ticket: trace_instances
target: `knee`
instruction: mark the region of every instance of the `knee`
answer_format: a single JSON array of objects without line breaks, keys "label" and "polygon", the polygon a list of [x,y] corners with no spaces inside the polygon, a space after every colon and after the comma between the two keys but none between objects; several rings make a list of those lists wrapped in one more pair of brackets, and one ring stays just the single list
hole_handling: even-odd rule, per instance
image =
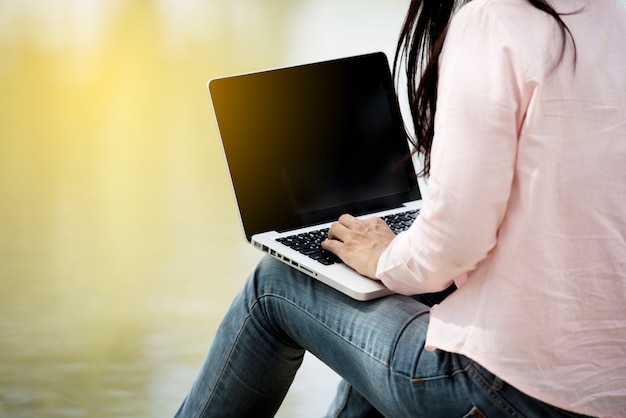
[{"label": "knee", "polygon": [[268,294],[272,294],[284,287],[286,282],[295,272],[291,267],[276,259],[270,256],[265,256],[259,261],[248,280],[247,286],[253,286],[255,294],[257,298]]},{"label": "knee", "polygon": [[282,262],[271,256],[266,255],[260,259],[255,268],[255,272],[278,272],[284,269],[290,268]]},{"label": "knee", "polygon": [[291,267],[276,259],[268,255],[266,255],[259,261],[253,271],[252,276],[258,280],[270,281],[278,277],[282,277],[290,273]]}]

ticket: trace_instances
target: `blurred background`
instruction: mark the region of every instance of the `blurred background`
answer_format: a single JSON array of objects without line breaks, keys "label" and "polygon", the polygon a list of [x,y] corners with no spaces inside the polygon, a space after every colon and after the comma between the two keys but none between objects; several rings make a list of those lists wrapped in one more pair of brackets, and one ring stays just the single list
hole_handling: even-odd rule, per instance
[{"label": "blurred background", "polygon": [[[192,384],[224,311],[261,254],[248,246],[242,234],[206,87],[209,78],[381,50],[392,56],[408,0],[0,0],[0,417],[171,417]],[[334,394],[337,377],[309,356],[278,416],[285,417],[322,416]]]}]

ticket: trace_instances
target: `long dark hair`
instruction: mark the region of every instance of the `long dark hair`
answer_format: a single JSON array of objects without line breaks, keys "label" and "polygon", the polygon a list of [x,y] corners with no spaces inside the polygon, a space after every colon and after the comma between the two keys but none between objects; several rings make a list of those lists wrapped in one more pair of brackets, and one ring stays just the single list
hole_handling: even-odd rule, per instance
[{"label": "long dark hair", "polygon": [[[438,74],[438,61],[443,45],[449,22],[456,11],[471,0],[412,0],[399,36],[393,63],[394,78],[398,83],[402,65],[404,66],[408,91],[408,99],[414,131],[413,135],[406,133],[413,146],[413,152],[423,156],[423,167],[420,176],[428,176],[430,172],[430,157],[434,131],[434,117],[436,109]],[[571,32],[558,13],[546,0],[527,0],[535,7],[553,17],[559,25],[562,36],[562,47],[557,65],[563,60],[568,35],[574,41]],[[576,58],[574,45],[574,63]]]}]

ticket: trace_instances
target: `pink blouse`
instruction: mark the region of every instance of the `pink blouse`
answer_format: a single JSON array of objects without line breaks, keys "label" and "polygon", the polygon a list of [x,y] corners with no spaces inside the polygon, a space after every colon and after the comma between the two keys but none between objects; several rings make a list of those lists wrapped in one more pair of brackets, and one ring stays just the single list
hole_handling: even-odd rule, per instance
[{"label": "pink blouse", "polygon": [[558,12],[579,12],[563,16],[576,41],[576,61],[569,36],[563,61],[558,64],[562,36],[553,19],[523,0],[474,0],[457,13],[450,26],[441,58],[437,108],[429,185],[432,191],[412,229],[396,237],[379,261],[377,275],[387,286],[403,295],[442,290],[456,278],[468,279],[452,296],[433,308],[426,346],[466,355],[523,392],[558,407],[584,414],[603,416],[626,416],[626,10],[614,0],[553,0]]}]

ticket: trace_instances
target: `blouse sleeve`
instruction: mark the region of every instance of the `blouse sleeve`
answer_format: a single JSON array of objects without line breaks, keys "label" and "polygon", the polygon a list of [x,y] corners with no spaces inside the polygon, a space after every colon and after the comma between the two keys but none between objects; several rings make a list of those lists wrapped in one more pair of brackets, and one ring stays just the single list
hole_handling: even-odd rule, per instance
[{"label": "blouse sleeve", "polygon": [[508,40],[508,33],[489,9],[468,3],[452,18],[440,60],[437,106],[429,183],[432,190],[412,228],[397,236],[380,258],[377,268],[377,277],[392,290],[405,295],[438,291],[448,286],[457,277],[468,273],[487,257],[496,244],[498,229],[505,215],[515,167],[518,133],[524,117],[524,84],[523,69],[513,43]]}]

